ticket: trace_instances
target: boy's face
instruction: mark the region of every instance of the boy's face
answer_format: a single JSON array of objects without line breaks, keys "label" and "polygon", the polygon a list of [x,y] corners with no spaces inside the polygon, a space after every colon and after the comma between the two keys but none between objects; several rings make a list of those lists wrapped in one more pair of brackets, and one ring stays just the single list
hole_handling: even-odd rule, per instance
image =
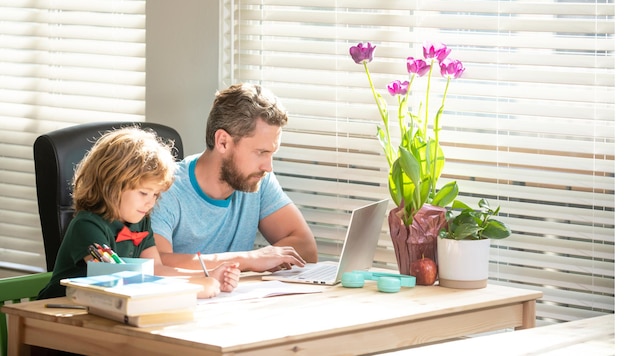
[{"label": "boy's face", "polygon": [[162,190],[162,186],[154,181],[144,181],[135,189],[126,190],[122,193],[119,210],[121,220],[128,223],[136,223],[140,221],[148,214],[155,204]]}]

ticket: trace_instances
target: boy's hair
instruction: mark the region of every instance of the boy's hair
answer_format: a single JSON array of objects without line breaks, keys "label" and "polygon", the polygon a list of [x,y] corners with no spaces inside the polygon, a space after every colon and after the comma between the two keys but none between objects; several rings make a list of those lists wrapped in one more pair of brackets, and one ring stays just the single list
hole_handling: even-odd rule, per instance
[{"label": "boy's hair", "polygon": [[137,127],[126,127],[106,132],[101,136],[90,150],[77,166],[72,183],[73,189],[73,202],[75,211],[86,210],[100,215],[110,222],[120,218],[119,207],[121,196],[124,191],[138,188],[145,181],[155,182],[162,186],[164,192],[172,185],[176,166],[175,159],[172,155],[173,141],[164,142],[153,130],[144,130]]},{"label": "boy's hair", "polygon": [[221,128],[234,138],[235,144],[243,137],[252,135],[256,127],[257,119],[261,119],[268,124],[281,127],[287,124],[288,116],[277,97],[270,91],[258,85],[242,83],[231,86],[224,90],[217,92],[206,124],[206,146],[209,150],[213,150],[215,143],[215,132]]}]

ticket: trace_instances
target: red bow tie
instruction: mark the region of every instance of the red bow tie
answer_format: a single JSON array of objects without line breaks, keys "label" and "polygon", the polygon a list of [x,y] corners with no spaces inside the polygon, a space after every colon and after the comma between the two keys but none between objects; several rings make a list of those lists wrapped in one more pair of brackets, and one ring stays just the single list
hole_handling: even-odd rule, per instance
[{"label": "red bow tie", "polygon": [[119,242],[127,240],[132,240],[133,244],[137,247],[143,239],[150,233],[146,231],[142,232],[131,232],[128,227],[124,226],[121,231],[117,234],[116,242]]}]

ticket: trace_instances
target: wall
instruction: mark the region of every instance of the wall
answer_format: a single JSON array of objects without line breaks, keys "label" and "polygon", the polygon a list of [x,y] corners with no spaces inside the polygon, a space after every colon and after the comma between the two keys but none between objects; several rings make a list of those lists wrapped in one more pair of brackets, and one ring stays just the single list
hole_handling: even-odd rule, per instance
[{"label": "wall", "polygon": [[181,134],[184,145],[185,155],[202,151],[204,147],[204,135],[206,119],[218,86],[219,5],[217,1],[187,0],[180,2],[161,0],[146,1],[146,40],[147,44],[146,51],[146,120],[172,126]]},{"label": "wall", "polygon": [[[178,130],[182,137],[186,154],[201,152],[204,148],[204,133],[206,120],[215,92],[218,88],[218,58],[219,10],[218,1],[191,0],[180,2],[161,0],[146,1],[146,58],[146,121],[166,124]],[[23,272],[0,269],[0,278],[22,275]]]},{"label": "wall", "polygon": [[[206,116],[210,108],[213,94],[219,87],[218,71],[219,7],[217,1],[186,0],[182,3],[163,0],[146,1],[147,23],[147,66],[146,115],[148,121],[162,123],[175,127],[183,136],[187,154],[203,150],[204,127]],[[616,93],[625,83],[624,71],[618,71],[616,82]],[[622,166],[620,157],[616,158],[617,175],[622,177]],[[623,102],[617,101],[616,105],[618,113],[615,117],[622,117],[618,114],[624,111]],[[618,189],[616,196],[616,204],[622,201],[624,189]],[[617,220],[615,236],[621,236],[620,231],[624,230],[622,224]],[[616,138],[616,151],[623,152],[619,148],[625,142]],[[0,270],[0,277],[23,274],[9,271],[5,276]],[[623,15],[625,7],[617,6],[619,16]],[[622,120],[616,120],[616,127],[623,126]],[[616,136],[620,136],[622,129],[616,129]],[[621,255],[619,243],[615,254]],[[623,27],[618,27],[619,34],[623,34]],[[623,48],[617,47],[621,57]]]}]

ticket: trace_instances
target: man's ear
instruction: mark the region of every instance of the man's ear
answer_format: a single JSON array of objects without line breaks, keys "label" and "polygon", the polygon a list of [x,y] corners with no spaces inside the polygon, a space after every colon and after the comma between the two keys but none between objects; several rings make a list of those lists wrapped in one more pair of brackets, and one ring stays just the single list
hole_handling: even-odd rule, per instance
[{"label": "man's ear", "polygon": [[232,136],[229,135],[226,131],[222,129],[218,129],[215,134],[215,149],[216,149],[220,152],[225,152],[226,150],[232,142]]}]

